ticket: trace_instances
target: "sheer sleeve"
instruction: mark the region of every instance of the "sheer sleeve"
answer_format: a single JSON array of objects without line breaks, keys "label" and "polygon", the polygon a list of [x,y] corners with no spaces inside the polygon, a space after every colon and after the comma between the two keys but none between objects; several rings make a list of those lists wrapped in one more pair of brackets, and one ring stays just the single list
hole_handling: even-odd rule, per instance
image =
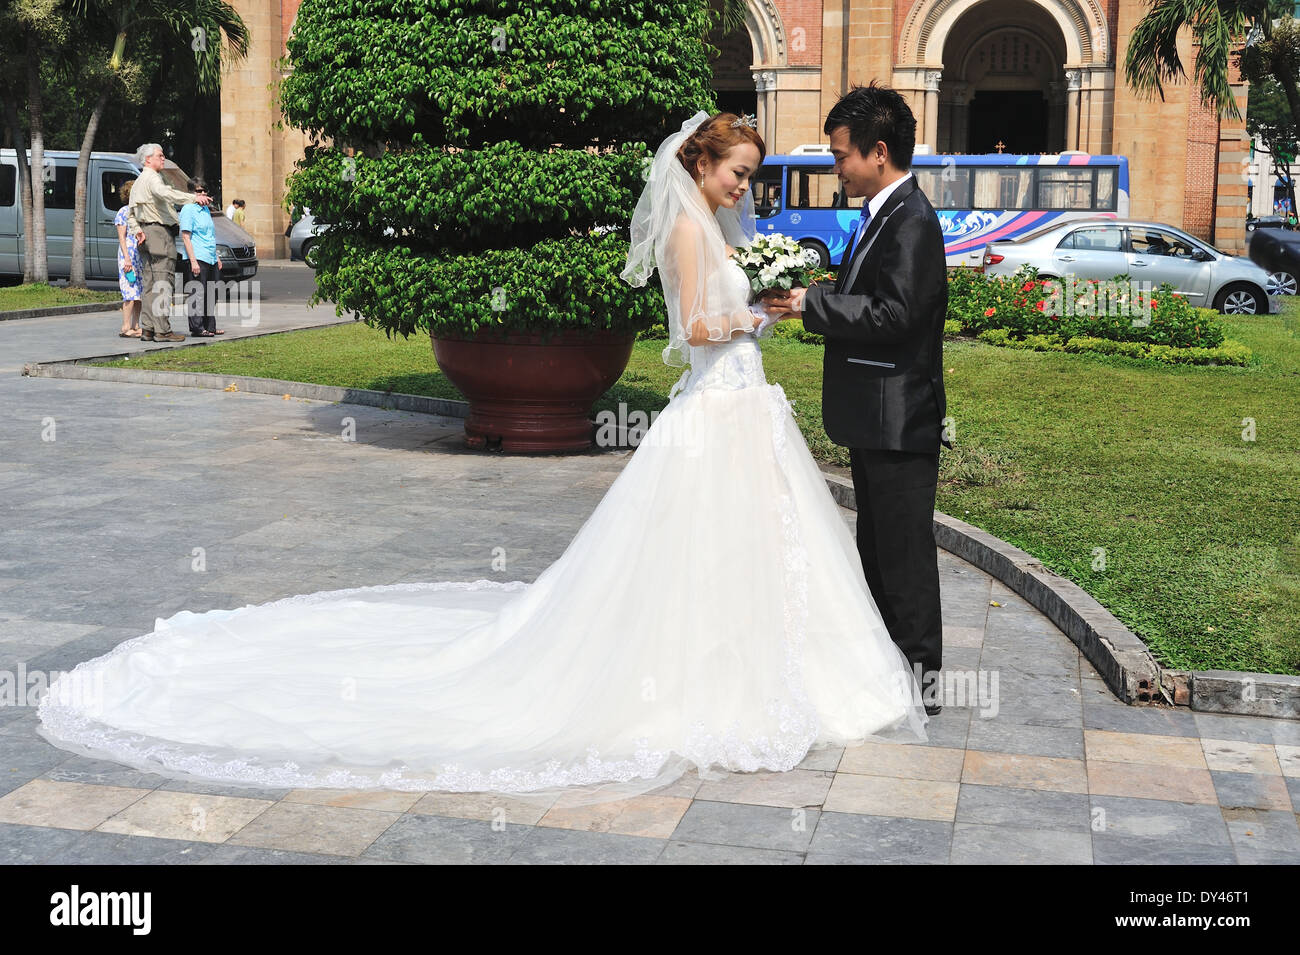
[{"label": "sheer sleeve", "polygon": [[672,338],[692,346],[728,341],[737,334],[754,331],[760,320],[724,279],[721,271],[729,265],[719,236],[709,234],[696,222],[683,215],[678,220],[669,236],[661,270],[668,299],[670,317],[675,323]]}]

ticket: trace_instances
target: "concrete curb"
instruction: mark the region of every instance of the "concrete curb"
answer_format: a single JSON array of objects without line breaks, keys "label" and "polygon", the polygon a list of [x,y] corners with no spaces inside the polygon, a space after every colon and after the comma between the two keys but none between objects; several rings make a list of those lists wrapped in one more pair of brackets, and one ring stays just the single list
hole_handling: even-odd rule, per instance
[{"label": "concrete curb", "polygon": [[[1172,670],[1161,666],[1143,642],[1078,585],[1048,570],[1031,555],[967,523],[935,511],[934,528],[937,545],[994,577],[1034,606],[1077,645],[1119,699],[1129,704],[1169,703],[1201,712],[1300,719],[1300,677],[1249,672]],[[414,395],[242,376],[97,367],[84,363],[126,356],[118,355],[23,365],[25,376],[139,383],[224,390],[232,384],[246,393],[281,395],[459,418],[468,417],[468,402]],[[839,505],[856,511],[856,497],[851,481],[822,472],[832,496]],[[620,448],[632,447],[619,427]]]},{"label": "concrete curb", "polygon": [[[414,395],[245,376],[108,367],[80,363],[88,359],[78,359],[74,362],[29,363],[24,365],[22,374],[29,377],[38,377],[137,383],[167,386],[226,390],[233,385],[239,392],[289,396],[338,403],[346,403],[448,417],[463,418],[468,416],[468,402]],[[100,356],[97,360],[123,356]]]},{"label": "concrete curb", "polygon": [[[1161,666],[1143,642],[1077,584],[1048,570],[1031,555],[967,523],[936,511],[934,518],[936,544],[994,577],[1034,606],[1075,643],[1102,676],[1111,690],[1125,703],[1171,703],[1201,712],[1300,719],[1300,677],[1249,672],[1172,670]],[[833,474],[825,477],[837,504],[856,510],[856,500],[852,483]]]},{"label": "concrete curb", "polygon": [[115,304],[111,302],[75,305],[53,306],[0,312],[0,321],[5,321],[67,315],[78,315],[98,312],[111,313],[121,317],[121,305],[120,301]]}]

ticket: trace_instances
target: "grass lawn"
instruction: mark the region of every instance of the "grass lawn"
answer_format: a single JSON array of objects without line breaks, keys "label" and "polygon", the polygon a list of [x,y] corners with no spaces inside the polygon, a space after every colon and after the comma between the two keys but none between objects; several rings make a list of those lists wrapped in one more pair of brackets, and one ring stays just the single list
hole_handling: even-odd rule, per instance
[{"label": "grass lawn", "polygon": [[[1300,302],[1288,300],[1281,316],[1223,316],[1228,336],[1246,343],[1256,354],[1250,367],[1155,366],[1127,359],[1012,350],[962,340],[945,342],[944,363],[955,450],[942,452],[938,508],[1018,546],[1085,589],[1143,639],[1166,666],[1300,674],[1300,311]],[[391,341],[360,323],[172,350],[113,364],[260,376],[455,398],[461,397],[436,369],[428,338]],[[769,380],[782,383],[813,454],[826,463],[847,466],[846,452],[825,439],[820,416],[821,347],[768,339],[763,352]],[[659,360],[663,342],[638,342],[627,371],[596,408],[659,409],[680,373]],[[1254,440],[1243,438],[1246,418],[1254,421]]]},{"label": "grass lawn", "polygon": [[121,297],[119,292],[61,288],[42,284],[28,284],[10,287],[0,287],[0,312],[64,305],[103,303],[120,305]]}]

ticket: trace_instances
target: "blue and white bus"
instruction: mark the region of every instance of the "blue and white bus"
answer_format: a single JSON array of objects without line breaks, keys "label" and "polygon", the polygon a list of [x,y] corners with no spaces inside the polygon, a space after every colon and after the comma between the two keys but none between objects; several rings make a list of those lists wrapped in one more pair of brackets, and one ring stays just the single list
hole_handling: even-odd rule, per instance
[{"label": "blue and white bus", "polygon": [[[938,214],[943,228],[948,266],[979,265],[987,242],[1012,238],[1064,219],[1101,216],[1124,218],[1129,214],[1129,180],[1127,157],[1070,152],[1058,154],[914,155],[911,171]],[[766,158],[752,183],[759,234],[780,231],[819,253],[824,268],[838,266],[860,213],[863,198],[847,198],[833,168],[834,160],[825,146],[812,146],[790,155],[771,155]]]}]

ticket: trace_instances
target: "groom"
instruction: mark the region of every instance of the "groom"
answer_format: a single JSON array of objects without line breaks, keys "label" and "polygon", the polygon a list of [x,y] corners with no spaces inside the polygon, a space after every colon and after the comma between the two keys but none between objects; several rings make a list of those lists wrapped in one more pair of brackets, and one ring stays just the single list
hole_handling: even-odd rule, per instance
[{"label": "groom", "polygon": [[946,256],[940,221],[909,170],[915,141],[916,118],[897,91],[875,85],[852,88],[831,109],[824,126],[847,197],[864,197],[863,212],[832,289],[819,284],[766,298],[773,311],[789,310],[802,318],[805,329],[825,336],[823,411],[826,433],[835,443],[849,448],[857,507],[857,545],[868,585],[890,634],[909,661],[923,691],[927,714],[935,715],[941,708],[935,689],[941,664],[942,630],[936,544],[933,526],[940,444],[953,447],[942,429],[947,406],[942,373],[942,335],[947,306]]}]

